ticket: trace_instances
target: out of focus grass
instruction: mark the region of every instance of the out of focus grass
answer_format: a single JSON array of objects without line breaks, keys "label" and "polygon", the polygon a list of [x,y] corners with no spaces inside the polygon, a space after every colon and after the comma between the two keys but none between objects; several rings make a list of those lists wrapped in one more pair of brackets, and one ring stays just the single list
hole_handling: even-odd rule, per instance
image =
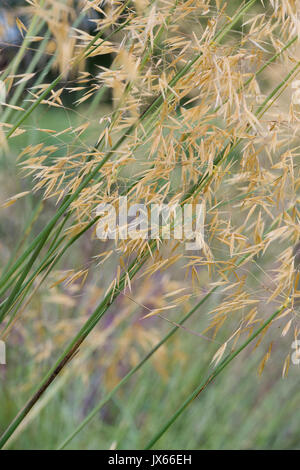
[{"label": "out of focus grass", "polygon": [[[257,374],[258,354],[252,353],[250,359],[246,354],[235,363],[227,374],[221,375],[172,427],[161,440],[158,447],[166,449],[293,449],[299,449],[299,420],[296,412],[300,404],[299,389],[299,368],[292,366],[287,380],[281,379],[282,353],[279,349],[273,355],[261,378]],[[170,342],[168,349],[169,358],[167,376],[163,378],[150,363],[115,396],[68,447],[76,449],[105,449],[115,446],[119,449],[142,448],[164,421],[185,397],[180,386],[184,382],[185,390],[192,390],[205,375],[215,346],[202,339],[181,330],[175,346]],[[10,446],[16,449],[45,449],[57,447],[107,391],[103,378],[104,370],[100,368],[91,374],[88,379],[79,377],[69,380],[66,386],[43,408],[38,416]],[[23,403],[29,390],[22,390],[22,385],[32,377],[32,362],[24,360],[23,348],[16,346],[14,351],[9,353],[9,371],[1,395],[7,406],[1,408],[1,426],[5,426]],[[199,320],[189,323],[189,328],[199,328]]]}]

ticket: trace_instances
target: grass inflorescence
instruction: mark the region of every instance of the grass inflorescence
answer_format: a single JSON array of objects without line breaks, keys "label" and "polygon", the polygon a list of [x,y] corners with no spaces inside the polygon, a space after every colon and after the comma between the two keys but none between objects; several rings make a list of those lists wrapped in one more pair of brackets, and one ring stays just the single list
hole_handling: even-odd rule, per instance
[{"label": "grass inflorescence", "polygon": [[[16,248],[7,243],[9,253],[0,273],[0,339],[9,342],[20,335],[29,344],[30,360],[38,366],[33,375],[27,369],[21,389],[28,399],[15,416],[5,417],[0,448],[13,446],[37,417],[68,388],[68,380],[97,381],[99,367],[106,381],[100,394],[74,427],[66,426],[65,436],[49,445],[54,448],[65,448],[86,429],[110,402],[116,403],[136,373],[143,389],[141,372],[151,360],[162,379],[171,382],[174,362],[187,360],[181,348],[188,337],[205,342],[210,355],[199,368],[199,373],[186,390],[184,377],[172,396],[162,425],[149,424],[148,434],[140,438],[137,445],[149,449],[166,437],[188,406],[200,407],[204,390],[215,388],[222,370],[230,376],[230,365],[251,348],[260,354],[259,376],[271,360],[274,349],[286,350],[279,367],[285,377],[289,371],[291,359],[290,345],[299,335],[296,298],[299,274],[293,264],[293,249],[299,238],[299,150],[297,132],[299,128],[298,76],[300,64],[297,48],[299,28],[296,2],[291,0],[263,2],[252,0],[242,2],[202,1],[73,1],[31,0],[15,20],[23,39],[17,54],[1,73],[1,108],[0,138],[4,163],[14,153],[13,169],[17,168],[21,187],[16,194],[7,192],[2,214],[30,201],[25,227]],[[96,239],[97,205],[106,203],[117,209],[120,196],[127,197],[129,204],[143,204],[149,211],[152,204],[201,204],[205,209],[205,236],[201,251],[185,251],[185,240],[141,237],[100,241]],[[31,338],[38,331],[45,351]],[[192,351],[188,352],[187,368],[194,360]],[[121,435],[115,444],[126,446]],[[174,327],[166,333],[169,322]],[[181,446],[180,435],[175,445]],[[103,60],[109,56],[110,66]]]}]

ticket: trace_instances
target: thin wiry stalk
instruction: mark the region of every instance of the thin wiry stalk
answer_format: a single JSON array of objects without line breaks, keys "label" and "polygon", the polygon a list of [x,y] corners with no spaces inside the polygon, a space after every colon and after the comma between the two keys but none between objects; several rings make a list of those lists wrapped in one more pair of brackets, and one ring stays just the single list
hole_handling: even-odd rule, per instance
[{"label": "thin wiry stalk", "polygon": [[[0,296],[3,296],[8,288],[10,288],[18,279],[22,272],[22,267],[20,267],[19,271],[17,271],[15,275],[11,277],[11,278],[5,287],[5,288],[0,291]],[[54,249],[49,249],[45,257],[41,263],[40,262],[40,266],[43,266],[45,262],[59,246],[65,239],[65,236],[62,236],[55,244]],[[33,276],[23,285],[18,294],[18,295],[23,292],[23,291],[28,285],[31,281],[37,275],[41,268],[39,267],[35,272]],[[8,300],[8,296],[6,299],[2,301],[1,306],[1,307],[7,304]],[[6,313],[9,313],[10,308],[9,310],[8,308]],[[60,227],[58,227],[58,231],[60,231]],[[16,298],[17,302],[18,298]]]},{"label": "thin wiry stalk", "polygon": [[75,436],[79,434],[82,430],[93,418],[100,410],[115,394],[148,360],[157,352],[159,348],[169,340],[192,315],[198,310],[200,306],[204,304],[207,299],[218,289],[215,287],[200,300],[178,323],[179,326],[176,326],[170,330],[170,332],[166,334],[148,354],[133,368],[129,371],[117,385],[98,403],[88,415],[68,437],[64,441],[58,448],[58,450],[64,449],[71,441]]},{"label": "thin wiry stalk", "polygon": [[[10,304],[8,304],[9,298],[5,299],[1,304],[7,315],[17,305],[16,311],[20,306],[20,302],[18,303],[21,297],[26,294],[37,277],[43,270],[47,268],[49,264],[53,263],[54,259],[58,256],[57,263],[62,255],[55,255],[56,251],[63,242],[67,236],[64,235],[59,238],[59,236],[63,230],[66,223],[69,217],[67,215],[57,229],[54,238],[49,246],[46,254],[39,266],[26,282],[24,285],[20,286],[14,300],[12,298]],[[73,237],[66,246],[69,246],[76,241],[77,237]],[[12,315],[8,324],[2,333],[4,333],[10,324],[14,317],[14,315]],[[14,279],[18,284],[22,276],[22,271],[21,271],[19,280],[17,281],[17,275]],[[81,236],[84,232],[83,231],[79,233]],[[88,226],[86,230],[90,227]],[[0,296],[2,293],[0,291]],[[30,262],[27,264],[30,265]]]},{"label": "thin wiry stalk", "polygon": [[157,442],[166,432],[177,419],[185,410],[206,388],[242,351],[259,335],[272,323],[275,318],[279,316],[282,312],[288,306],[289,302],[289,300],[277,310],[265,321],[263,325],[254,332],[238,349],[227,356],[215,369],[207,378],[203,380],[200,384],[187,398],[174,414],[145,447],[146,450],[151,449]]}]

